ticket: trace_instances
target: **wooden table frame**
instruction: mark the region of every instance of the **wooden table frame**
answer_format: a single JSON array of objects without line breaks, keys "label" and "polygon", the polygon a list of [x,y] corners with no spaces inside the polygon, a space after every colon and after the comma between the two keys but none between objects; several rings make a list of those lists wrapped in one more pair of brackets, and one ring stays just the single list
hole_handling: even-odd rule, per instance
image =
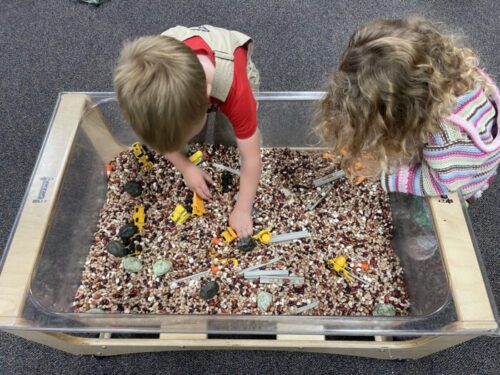
[{"label": "wooden table frame", "polygon": [[0,326],[10,333],[69,353],[105,356],[145,352],[184,350],[261,350],[314,352],[349,355],[386,359],[420,358],[474,338],[480,331],[491,335],[499,331],[495,315],[495,306],[491,304],[460,200],[455,193],[446,200],[431,198],[429,202],[447,273],[458,319],[447,328],[461,333],[456,336],[449,335],[420,337],[402,341],[392,341],[390,337],[375,336],[374,341],[348,340],[327,341],[323,335],[277,335],[275,340],[231,339],[208,338],[206,334],[159,334],[159,338],[135,339],[114,338],[110,333],[103,333],[97,338],[83,338],[60,332],[25,329],[30,323],[23,320],[23,309],[30,286],[31,277],[36,264],[55,199],[51,199],[57,191],[78,126],[85,128],[92,142],[99,143],[106,138],[106,148],[95,148],[106,150],[100,157],[108,161],[125,147],[121,144],[109,142],[104,133],[109,132],[104,119],[96,109],[80,123],[82,115],[92,102],[87,94],[62,94],[53,117],[52,129],[45,144],[51,144],[50,148],[44,146],[42,159],[35,167],[30,190],[27,194],[25,205],[16,223],[15,233],[10,242],[10,247],[0,274]]}]

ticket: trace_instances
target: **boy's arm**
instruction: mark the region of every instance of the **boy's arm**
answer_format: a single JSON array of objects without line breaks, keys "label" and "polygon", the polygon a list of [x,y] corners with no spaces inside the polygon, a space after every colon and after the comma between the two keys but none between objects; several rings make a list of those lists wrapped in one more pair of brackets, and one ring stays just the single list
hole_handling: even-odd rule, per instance
[{"label": "boy's arm", "polygon": [[254,199],[256,194],[259,182],[261,169],[260,140],[260,133],[258,128],[251,137],[243,140],[237,138],[237,143],[241,158],[240,179],[240,184],[238,198],[229,219],[229,224],[238,234],[239,238],[244,238],[253,234],[252,211]]},{"label": "boy's arm", "polygon": [[203,199],[207,199],[211,197],[210,191],[207,185],[207,181],[210,185],[214,185],[214,183],[206,172],[192,163],[181,151],[170,153],[166,153],[165,155],[170,162],[180,171],[184,178],[187,186],[194,192],[200,195]]}]

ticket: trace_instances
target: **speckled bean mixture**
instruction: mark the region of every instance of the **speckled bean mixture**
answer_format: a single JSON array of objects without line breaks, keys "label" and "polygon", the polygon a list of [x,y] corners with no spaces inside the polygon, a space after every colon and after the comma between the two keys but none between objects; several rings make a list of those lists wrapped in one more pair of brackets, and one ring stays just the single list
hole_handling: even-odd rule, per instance
[{"label": "speckled bean mixture", "polygon": [[[233,186],[227,194],[213,189],[213,199],[205,202],[206,215],[193,216],[184,224],[176,226],[168,220],[177,203],[182,205],[189,192],[179,172],[165,159],[157,156],[153,170],[142,170],[131,151],[122,153],[110,163],[114,167],[108,182],[107,200],[100,212],[94,243],[89,252],[73,305],[74,312],[83,312],[97,308],[107,312],[181,314],[293,314],[295,309],[317,301],[318,306],[301,314],[306,315],[370,315],[378,303],[389,303],[395,306],[397,315],[406,315],[410,305],[399,260],[391,248],[391,216],[388,197],[377,183],[365,182],[359,186],[344,178],[334,183],[334,189],[316,209],[308,212],[304,209],[310,201],[316,199],[319,190],[312,185],[314,179],[335,171],[338,167],[330,160],[323,159],[321,153],[283,149],[263,149],[262,153],[263,169],[254,211],[254,227],[256,232],[270,226],[275,234],[304,230],[310,231],[311,238],[276,244],[260,244],[247,254],[237,249],[237,240],[228,245],[214,245],[211,240],[225,230],[239,182],[239,177],[233,176]],[[111,255],[107,249],[108,241],[118,240],[119,227],[130,222],[135,204],[145,205],[147,218],[141,236],[143,250],[137,257],[144,265],[138,273],[129,273],[124,270],[121,258]],[[260,284],[258,279],[247,280],[240,272],[245,268],[268,261],[279,256],[279,261],[262,269],[288,269],[291,275],[304,277],[304,285],[294,285],[289,282],[278,284]],[[220,171],[211,167],[210,163],[215,162],[239,169],[237,149],[229,147],[204,145],[205,161],[200,165],[221,185]],[[326,267],[326,261],[344,254],[354,275],[369,282],[350,281]],[[201,287],[213,279],[219,283],[218,295],[205,301],[199,295]],[[160,277],[153,275],[153,263],[162,259],[172,261],[173,270]],[[125,192],[123,186],[130,180],[139,181],[144,189],[137,199]],[[266,313],[257,308],[258,292],[269,292],[274,298]],[[214,268],[218,267],[200,279],[171,284],[176,280]],[[223,258],[236,258],[239,263],[225,262]]]}]

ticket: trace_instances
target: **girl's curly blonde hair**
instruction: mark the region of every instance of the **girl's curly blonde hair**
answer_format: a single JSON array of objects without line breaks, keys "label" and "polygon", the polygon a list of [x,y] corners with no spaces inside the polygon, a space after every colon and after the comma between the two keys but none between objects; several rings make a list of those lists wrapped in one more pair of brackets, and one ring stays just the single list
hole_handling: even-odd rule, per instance
[{"label": "girl's curly blonde hair", "polygon": [[342,166],[345,170],[352,171],[357,161],[369,159],[377,166],[376,174],[382,170],[387,172],[391,165],[418,160],[429,133],[438,131],[443,116],[450,115],[457,97],[472,89],[480,82],[486,90],[487,85],[477,68],[478,60],[471,50],[460,46],[454,37],[442,34],[427,20],[420,18],[398,20],[377,20],[363,27],[353,34],[339,66],[329,82],[326,97],[320,101],[315,120],[314,130],[327,145],[332,147],[334,152],[343,154]]}]

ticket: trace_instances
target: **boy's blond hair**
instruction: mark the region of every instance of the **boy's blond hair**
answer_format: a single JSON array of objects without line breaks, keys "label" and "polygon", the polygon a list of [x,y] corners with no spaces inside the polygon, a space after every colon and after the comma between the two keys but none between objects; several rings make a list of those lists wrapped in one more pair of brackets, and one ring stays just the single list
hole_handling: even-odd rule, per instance
[{"label": "boy's blond hair", "polygon": [[114,74],[114,85],[120,107],[125,117],[130,123],[137,134],[148,144],[159,152],[170,152],[178,150],[186,141],[192,129],[201,122],[206,112],[208,105],[206,78],[203,68],[196,55],[187,45],[173,38],[166,36],[146,36],[124,44]]},{"label": "boy's blond hair", "polygon": [[342,163],[345,170],[352,171],[358,160],[368,158],[385,171],[395,163],[403,163],[418,160],[430,133],[438,130],[443,117],[449,115],[456,104],[456,97],[474,88],[477,83],[481,83],[488,90],[487,84],[477,70],[477,59],[471,50],[460,46],[452,36],[442,34],[429,22],[420,17],[400,20],[379,20],[366,25],[353,34],[339,66],[329,83],[326,97],[320,102],[315,121],[315,131],[336,152],[345,154]]}]

